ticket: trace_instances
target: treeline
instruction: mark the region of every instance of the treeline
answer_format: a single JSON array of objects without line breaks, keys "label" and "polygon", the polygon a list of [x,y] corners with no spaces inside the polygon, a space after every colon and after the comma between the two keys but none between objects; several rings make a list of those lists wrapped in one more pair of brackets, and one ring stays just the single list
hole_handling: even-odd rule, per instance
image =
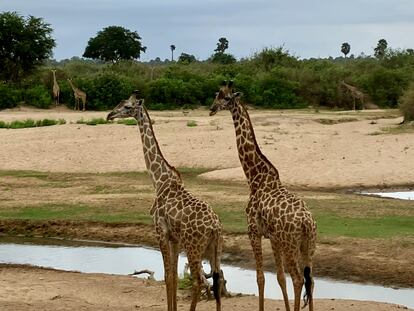
[{"label": "treeline", "polygon": [[[103,110],[112,108],[121,100],[127,98],[133,89],[138,89],[151,109],[169,109],[193,107],[211,104],[221,80],[233,79],[237,90],[244,93],[243,100],[249,104],[265,108],[301,108],[310,106],[348,109],[354,107],[354,99],[341,83],[343,81],[358,88],[364,95],[364,101],[373,103],[381,107],[397,107],[401,96],[414,80],[414,54],[412,50],[389,50],[381,57],[361,56],[354,58],[298,59],[282,48],[263,49],[249,58],[227,64],[215,63],[210,61],[172,62],[166,64],[160,63],[144,63],[136,61],[121,61],[109,64],[81,59],[76,59],[42,66],[29,76],[18,82],[0,85],[0,109],[14,106],[23,101],[28,104],[47,109],[52,105],[52,89],[53,81],[51,69],[56,69],[56,77],[61,90],[60,102],[70,107],[74,105],[73,93],[66,79],[72,78],[75,85],[87,93],[87,110]],[[356,101],[357,109],[363,102]]]}]

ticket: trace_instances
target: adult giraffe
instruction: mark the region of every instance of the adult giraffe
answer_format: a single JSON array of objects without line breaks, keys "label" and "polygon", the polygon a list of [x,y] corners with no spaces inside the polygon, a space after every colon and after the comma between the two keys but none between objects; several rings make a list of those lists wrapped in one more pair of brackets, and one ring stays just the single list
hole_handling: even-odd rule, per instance
[{"label": "adult giraffe", "polygon": [[304,201],[288,191],[281,183],[278,171],[262,153],[257,143],[251,121],[246,108],[240,101],[241,92],[233,93],[233,81],[224,83],[217,94],[210,110],[210,115],[214,115],[220,110],[227,109],[231,111],[235,129],[237,147],[240,161],[250,187],[250,196],[246,210],[248,225],[248,233],[256,262],[257,281],[259,292],[259,310],[264,311],[264,281],[262,247],[261,242],[263,237],[270,239],[275,261],[278,281],[282,291],[286,310],[290,310],[286,286],[284,267],[286,267],[293,281],[295,298],[294,305],[294,311],[300,310],[300,298],[303,284],[305,287],[305,306],[309,303],[309,310],[313,311],[313,296],[312,259],[316,246],[316,224]]},{"label": "adult giraffe", "polygon": [[155,136],[149,115],[144,105],[144,99],[138,99],[136,90],[128,100],[121,101],[108,115],[107,119],[134,117],[137,121],[141,137],[146,166],[155,188],[156,197],[150,212],[153,218],[161,252],[163,257],[167,295],[168,311],[177,311],[177,265],[180,245],[184,248],[186,252],[193,281],[191,311],[195,310],[203,283],[202,268],[201,264],[203,258],[209,259],[213,274],[213,291],[216,301],[216,310],[221,311],[221,301],[220,297],[222,281],[220,275],[220,258],[222,247],[221,224],[218,217],[209,205],[189,193],[184,187],[179,172],[167,162],[162,154]]}]

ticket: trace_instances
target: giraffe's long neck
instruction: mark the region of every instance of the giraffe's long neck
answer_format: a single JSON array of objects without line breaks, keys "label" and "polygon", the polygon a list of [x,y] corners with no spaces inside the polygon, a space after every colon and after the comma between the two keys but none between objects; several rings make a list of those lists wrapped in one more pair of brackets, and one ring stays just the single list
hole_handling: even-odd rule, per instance
[{"label": "giraffe's long neck", "polygon": [[145,107],[139,106],[137,109],[135,117],[138,123],[142,141],[144,157],[147,169],[157,193],[165,191],[165,187],[167,183],[181,184],[181,178],[177,170],[167,162],[163,156],[159,146],[152,127],[151,120]]},{"label": "giraffe's long neck", "polygon": [[68,80],[69,83],[72,89],[75,94],[77,93],[77,88],[73,85],[72,81]]},{"label": "giraffe's long neck", "polygon": [[248,113],[245,107],[240,102],[238,98],[233,98],[230,109],[232,114],[236,135],[236,140],[238,151],[240,161],[250,187],[252,191],[255,191],[263,180],[263,178],[270,178],[279,185],[280,183],[278,171],[262,153],[257,143],[251,121]]},{"label": "giraffe's long neck", "polygon": [[55,76],[55,71],[52,71],[53,75],[54,85],[57,85],[56,74]]}]

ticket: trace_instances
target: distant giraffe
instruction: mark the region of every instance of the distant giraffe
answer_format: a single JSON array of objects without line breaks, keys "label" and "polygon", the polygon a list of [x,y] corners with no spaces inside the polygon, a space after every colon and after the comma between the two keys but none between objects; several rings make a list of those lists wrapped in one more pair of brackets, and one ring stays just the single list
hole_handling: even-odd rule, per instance
[{"label": "distant giraffe", "polygon": [[250,197],[246,211],[248,223],[248,233],[256,261],[257,282],[259,291],[259,310],[264,311],[264,281],[262,247],[262,237],[270,239],[277,270],[277,278],[282,291],[286,310],[290,310],[289,302],[286,287],[284,268],[286,267],[293,281],[295,298],[294,303],[294,310],[298,311],[300,307],[300,298],[303,284],[305,287],[305,306],[309,303],[309,310],[313,311],[313,294],[312,259],[316,246],[316,224],[304,201],[289,192],[281,184],[278,171],[262,153],[257,143],[251,121],[245,106],[240,101],[241,92],[233,93],[232,81],[225,83],[219,90],[211,107],[210,115],[214,115],[218,110],[229,109],[232,115],[236,134],[236,142],[240,161],[250,187]]},{"label": "distant giraffe", "polygon": [[56,70],[51,70],[53,75],[53,95],[54,101],[56,106],[60,104],[59,103],[60,89],[56,79]]},{"label": "distant giraffe", "polygon": [[222,247],[221,224],[218,217],[208,204],[200,200],[188,192],[184,187],[179,172],[165,160],[161,152],[152,127],[151,120],[142,100],[137,99],[137,92],[134,92],[128,100],[124,100],[108,114],[107,119],[134,117],[137,121],[140,132],[146,166],[155,188],[156,197],[150,212],[153,218],[161,252],[163,257],[167,298],[168,311],[177,311],[177,264],[180,245],[185,249],[188,259],[191,275],[193,280],[192,293],[191,311],[195,310],[203,283],[202,267],[201,263],[203,258],[209,259],[213,275],[213,291],[216,301],[216,310],[221,311],[221,300],[220,296],[222,280],[220,269],[220,258]]},{"label": "distant giraffe", "polygon": [[83,109],[81,110],[85,111],[86,107],[86,97],[87,99],[86,93],[75,86],[74,85],[72,81],[72,79],[67,79],[73,91],[75,100],[75,105],[74,110],[80,110],[80,101],[82,101],[83,107]]}]

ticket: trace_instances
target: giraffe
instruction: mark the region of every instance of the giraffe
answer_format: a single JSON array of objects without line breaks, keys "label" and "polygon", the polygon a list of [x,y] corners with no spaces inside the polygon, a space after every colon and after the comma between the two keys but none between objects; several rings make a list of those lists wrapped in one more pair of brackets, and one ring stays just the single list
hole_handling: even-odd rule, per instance
[{"label": "giraffe", "polygon": [[59,104],[60,89],[56,79],[56,70],[51,70],[53,75],[53,96],[55,103],[56,106],[60,105]]},{"label": "giraffe", "polygon": [[187,255],[193,281],[192,292],[191,311],[195,310],[203,283],[202,268],[201,262],[203,258],[209,259],[213,275],[213,291],[216,302],[216,310],[221,311],[221,300],[220,296],[222,279],[220,272],[220,259],[222,247],[221,224],[218,217],[209,205],[195,197],[185,189],[179,172],[165,160],[162,154],[155,136],[149,115],[144,105],[144,99],[137,99],[137,91],[134,91],[128,100],[123,100],[108,114],[107,119],[134,117],[138,123],[146,166],[155,190],[155,199],[150,211],[155,227],[160,249],[162,254],[164,266],[168,311],[177,311],[177,264],[180,245],[184,249]]},{"label": "giraffe", "polygon": [[72,81],[72,79],[67,79],[74,93],[75,103],[74,111],[75,110],[80,110],[80,101],[82,101],[83,107],[83,109],[81,110],[85,111],[86,99],[87,98],[86,93],[75,86],[74,85]]},{"label": "giraffe", "polygon": [[290,310],[284,270],[286,268],[292,279],[294,288],[294,310],[298,311],[300,307],[300,298],[303,284],[305,287],[304,306],[309,305],[309,310],[313,311],[313,296],[312,259],[316,246],[316,224],[304,201],[288,191],[281,183],[278,171],[262,153],[257,143],[251,121],[246,108],[240,101],[241,92],[233,93],[233,81],[225,82],[217,94],[210,110],[211,117],[220,110],[226,109],[230,110],[232,116],[236,134],[236,141],[239,158],[250,188],[249,202],[246,208],[248,227],[248,234],[256,261],[256,274],[259,293],[259,310],[264,311],[264,281],[262,246],[262,237],[270,239],[276,267],[278,283],[282,291],[286,310]]}]

